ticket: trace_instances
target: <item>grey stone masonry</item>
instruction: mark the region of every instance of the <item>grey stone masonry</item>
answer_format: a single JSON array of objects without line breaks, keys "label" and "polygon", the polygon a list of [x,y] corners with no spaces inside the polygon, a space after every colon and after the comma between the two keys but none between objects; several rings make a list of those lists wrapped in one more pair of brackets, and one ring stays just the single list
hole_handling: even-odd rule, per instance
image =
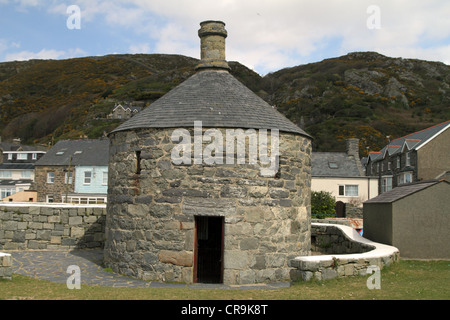
[{"label": "grey stone masonry", "polygon": [[35,204],[17,205],[4,204],[0,206],[0,250],[50,249],[96,248],[103,247],[104,241],[104,224],[106,212],[106,205],[95,205]]},{"label": "grey stone masonry", "polygon": [[311,230],[311,251],[315,253],[326,254],[339,254],[360,253],[369,251],[374,249],[374,247],[370,245],[364,243],[353,241],[349,238],[338,228],[334,226],[320,225],[312,225]]},{"label": "grey stone masonry", "polygon": [[[107,220],[106,224],[105,265],[122,274],[153,281],[168,281],[190,283],[194,281],[195,229],[195,216],[215,216],[224,218],[224,233],[223,284],[244,284],[283,281],[289,278],[289,260],[295,256],[308,253],[310,249],[310,208],[311,140],[304,136],[281,132],[279,136],[279,172],[269,177],[261,175],[260,165],[246,164],[174,164],[171,159],[171,152],[177,144],[171,141],[171,135],[174,129],[147,129],[111,133]],[[220,129],[225,137],[225,129]]]},{"label": "grey stone masonry", "polygon": [[295,281],[298,280],[308,281],[312,279],[323,280],[327,280],[340,277],[367,275],[367,271],[369,267],[376,267],[381,270],[384,266],[390,265],[399,261],[399,252],[397,248],[373,242],[362,237],[352,227],[336,224],[332,224],[312,223],[311,230],[311,247],[312,251],[309,256],[300,256],[291,260],[291,266],[296,267],[291,272],[291,279]]},{"label": "grey stone masonry", "polygon": [[0,279],[7,279],[11,280],[12,278],[12,259],[10,254],[8,254],[0,252]]},{"label": "grey stone masonry", "polygon": [[[117,272],[147,280],[180,282],[217,281],[227,284],[247,284],[289,280],[290,257],[309,252],[310,236],[311,137],[230,74],[225,57],[225,23],[218,21],[201,22],[201,60],[197,68],[198,72],[156,101],[150,106],[109,133],[110,145],[108,203],[104,263]],[[207,258],[212,260],[208,266],[198,261],[204,258],[195,244],[209,242],[215,240],[211,247],[221,255]],[[220,221],[220,240],[218,229],[201,230],[201,240],[198,236],[196,221]],[[267,159],[276,166],[266,167]],[[259,153],[259,164],[254,158]],[[207,280],[200,278],[208,273]],[[198,269],[208,269],[206,273]]]}]

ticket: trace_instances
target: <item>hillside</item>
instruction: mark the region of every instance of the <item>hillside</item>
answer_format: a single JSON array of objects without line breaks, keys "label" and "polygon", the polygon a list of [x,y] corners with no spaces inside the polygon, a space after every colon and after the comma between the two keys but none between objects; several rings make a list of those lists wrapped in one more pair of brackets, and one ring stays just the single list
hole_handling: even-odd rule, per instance
[{"label": "hillside", "polygon": [[[446,120],[450,119],[450,66],[441,63],[388,57],[372,52],[360,52],[315,63],[280,70],[262,77],[237,62],[230,62],[231,73],[251,89],[314,137],[314,149],[320,151],[343,151],[346,137],[357,137],[361,139],[361,152],[380,149],[387,142],[386,135],[392,139]],[[141,54],[137,55],[113,55],[63,60],[36,60],[0,63],[0,129],[3,140],[20,137],[24,143],[46,144],[51,141],[83,137],[96,138],[116,127],[120,121],[105,119],[117,102],[131,102],[144,108],[193,74],[197,59],[176,55]]]},{"label": "hillside", "polygon": [[388,136],[393,139],[404,135],[450,119],[450,66],[441,63],[397,58],[389,58],[375,52],[359,52],[311,64],[281,70],[264,78],[266,98],[272,104],[277,105],[279,111],[303,128],[315,138],[314,144],[315,150],[328,151],[345,150],[345,137],[360,137],[360,150],[364,155],[369,150],[378,150],[386,144]]}]

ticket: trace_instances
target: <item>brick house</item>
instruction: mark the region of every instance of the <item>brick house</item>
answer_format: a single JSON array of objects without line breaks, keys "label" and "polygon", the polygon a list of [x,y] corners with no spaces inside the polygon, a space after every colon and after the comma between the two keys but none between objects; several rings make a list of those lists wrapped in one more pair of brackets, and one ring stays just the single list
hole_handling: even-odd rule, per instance
[{"label": "brick house", "polygon": [[366,163],[366,176],[378,176],[379,193],[386,192],[400,185],[424,180],[437,179],[447,176],[450,169],[450,120],[420,131],[415,132],[400,138],[393,140],[380,151],[370,153]]},{"label": "brick house", "polygon": [[35,179],[38,201],[43,202],[101,203],[106,202],[107,185],[108,165],[109,143],[109,139],[100,139],[98,140],[65,140],[57,142],[35,165]]}]

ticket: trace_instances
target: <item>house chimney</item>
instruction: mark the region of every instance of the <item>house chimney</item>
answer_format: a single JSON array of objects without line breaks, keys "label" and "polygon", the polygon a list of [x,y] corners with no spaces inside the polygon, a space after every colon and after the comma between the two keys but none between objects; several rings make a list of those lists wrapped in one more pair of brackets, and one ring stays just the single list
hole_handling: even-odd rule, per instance
[{"label": "house chimney", "polygon": [[364,171],[360,160],[359,151],[359,139],[355,138],[350,138],[346,140],[346,151],[348,156],[353,156],[355,160],[360,176],[364,176]]},{"label": "house chimney", "polygon": [[221,21],[205,21],[200,23],[201,28],[199,29],[198,34],[201,40],[201,60],[196,67],[196,70],[214,69],[215,70],[231,70],[225,58],[225,39],[227,36],[227,32],[225,29],[225,23]]},{"label": "house chimney", "polygon": [[353,156],[358,159],[359,159],[359,139],[355,138],[350,138],[346,140],[346,151],[349,156]]}]

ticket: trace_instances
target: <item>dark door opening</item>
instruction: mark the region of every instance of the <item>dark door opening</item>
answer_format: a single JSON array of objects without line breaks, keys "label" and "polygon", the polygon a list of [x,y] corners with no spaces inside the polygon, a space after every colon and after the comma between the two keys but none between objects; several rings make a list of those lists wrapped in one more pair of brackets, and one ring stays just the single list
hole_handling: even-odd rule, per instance
[{"label": "dark door opening", "polygon": [[336,204],[335,209],[336,213],[336,217],[346,218],[346,205],[345,203],[341,201],[337,201]]},{"label": "dark door opening", "polygon": [[223,283],[223,232],[224,218],[222,217],[197,216],[195,219],[195,250],[194,273],[194,282],[209,283]]}]

